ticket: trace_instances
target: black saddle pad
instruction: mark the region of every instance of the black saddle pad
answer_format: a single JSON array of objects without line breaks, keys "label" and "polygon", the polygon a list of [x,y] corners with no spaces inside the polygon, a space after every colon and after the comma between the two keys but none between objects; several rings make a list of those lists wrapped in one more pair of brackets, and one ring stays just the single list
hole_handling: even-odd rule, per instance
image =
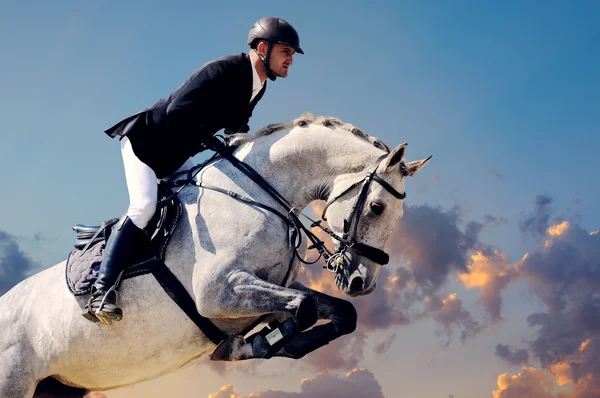
[{"label": "black saddle pad", "polygon": [[91,291],[91,288],[97,277],[105,245],[105,241],[97,243],[88,249],[85,253],[81,250],[75,250],[70,253],[67,259],[66,270],[66,279],[69,290],[76,296],[88,295]]},{"label": "black saddle pad", "polygon": [[[166,247],[177,225],[181,215],[181,204],[177,196],[171,196],[164,207],[157,209],[155,216],[149,224],[151,239],[149,244],[137,263],[127,267],[121,279],[125,279],[148,273],[152,264],[151,259],[163,259]],[[84,248],[79,239],[76,243],[76,249],[69,254],[66,264],[66,283],[71,293],[76,296],[83,296],[91,293],[91,288],[97,277],[106,243],[104,239],[95,239],[88,247]],[[160,195],[161,199],[165,199],[170,192],[166,191],[164,195]]]}]

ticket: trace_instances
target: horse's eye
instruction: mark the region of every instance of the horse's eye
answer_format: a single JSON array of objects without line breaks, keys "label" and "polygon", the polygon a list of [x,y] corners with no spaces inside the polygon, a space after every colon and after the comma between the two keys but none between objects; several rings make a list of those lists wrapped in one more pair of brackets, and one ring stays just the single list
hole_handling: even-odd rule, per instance
[{"label": "horse's eye", "polygon": [[376,202],[372,202],[370,205],[371,210],[374,214],[379,215],[381,215],[382,214],[384,210],[384,206],[381,204]]}]

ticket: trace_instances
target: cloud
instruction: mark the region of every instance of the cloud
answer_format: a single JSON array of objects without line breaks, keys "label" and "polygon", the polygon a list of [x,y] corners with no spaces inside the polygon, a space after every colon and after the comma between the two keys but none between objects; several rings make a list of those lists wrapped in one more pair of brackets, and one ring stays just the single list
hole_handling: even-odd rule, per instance
[{"label": "cloud", "polygon": [[393,258],[397,258],[400,264],[394,277],[389,280],[387,290],[393,293],[393,301],[408,323],[411,318],[420,319],[424,317],[430,317],[439,324],[437,335],[444,338],[443,344],[448,345],[455,329],[460,329],[460,338],[463,342],[468,338],[474,336],[481,330],[481,326],[472,317],[455,295],[451,295],[446,298],[441,298],[440,290],[447,282],[451,274],[457,271],[463,274],[471,272],[467,266],[470,260],[471,253],[481,250],[490,251],[491,249],[479,241],[479,234],[483,225],[476,222],[463,222],[459,214],[459,208],[454,208],[448,211],[426,205],[407,207],[403,218],[394,231],[390,247]]},{"label": "cloud", "polygon": [[0,230],[0,295],[4,294],[15,285],[27,277],[31,271],[39,267],[39,264],[33,261],[27,254],[20,250],[19,246],[14,236]]},{"label": "cloud", "polygon": [[570,391],[555,391],[557,386],[562,386],[569,383],[572,371],[569,365],[565,363],[565,365],[554,371],[558,383],[548,377],[542,372],[532,367],[523,368],[517,375],[510,375],[505,373],[497,377],[497,382],[499,389],[492,392],[494,398],[596,398],[600,397],[600,390],[597,379],[593,378],[585,378],[573,386]]},{"label": "cloud", "polygon": [[493,392],[493,398],[554,398],[555,396],[552,392],[553,385],[543,374],[533,367],[523,368],[521,372],[515,375],[503,374],[498,377],[497,382],[499,389]]},{"label": "cloud", "polygon": [[388,351],[396,340],[397,334],[395,333],[385,338],[379,340],[376,344],[374,348],[375,353],[380,355]]},{"label": "cloud", "polygon": [[300,392],[289,392],[270,390],[265,392],[253,393],[247,396],[238,395],[234,385],[227,385],[221,388],[219,392],[209,394],[208,398],[309,398],[318,397],[341,398],[362,398],[366,397],[379,398],[384,397],[380,386],[378,382],[370,371],[365,369],[355,369],[345,375],[341,376],[328,371],[321,372],[313,378],[308,378],[301,381]]},{"label": "cloud", "polygon": [[507,225],[509,220],[504,217],[502,217],[498,218],[488,214],[484,214],[484,225]]},{"label": "cloud", "polygon": [[401,263],[408,271],[407,277],[416,285],[415,298],[434,295],[447,280],[450,272],[456,270],[465,272],[470,252],[480,247],[479,234],[483,225],[476,222],[469,222],[464,225],[464,232],[460,229],[463,223],[460,217],[458,208],[454,208],[448,211],[426,205],[421,206],[406,206],[404,216],[395,229],[389,245],[393,255],[397,256]]},{"label": "cloud", "polygon": [[497,344],[495,350],[495,355],[501,358],[507,362],[512,365],[520,365],[528,363],[528,354],[527,350],[523,349],[514,350],[507,345]]},{"label": "cloud", "polygon": [[568,304],[582,304],[582,294],[593,294],[600,286],[600,235],[587,232],[578,226],[566,221],[547,227],[544,244],[527,253],[517,266],[521,275],[528,281],[531,288],[542,300],[551,312],[555,313],[566,309]]},{"label": "cloud", "polygon": [[55,242],[58,240],[55,238],[50,238],[45,236],[40,232],[38,232],[33,235],[33,238],[36,243],[45,242]]},{"label": "cloud", "polygon": [[559,383],[573,385],[576,396],[592,396],[585,394],[600,393],[600,359],[600,328],[600,240],[600,235],[593,235],[574,224],[565,221],[548,228],[545,242],[527,255],[517,266],[520,272],[527,281],[531,289],[546,306],[546,311],[533,314],[528,317],[529,325],[538,329],[536,338],[530,343],[530,350],[540,363],[554,375]]},{"label": "cloud", "polygon": [[346,335],[334,340],[327,345],[309,354],[302,359],[303,363],[309,365],[314,369],[318,371],[329,370],[350,370],[357,367],[364,356],[364,349],[367,337],[365,333],[360,331],[356,331],[351,334]]},{"label": "cloud", "polygon": [[473,288],[477,287],[481,289],[481,293],[478,302],[483,305],[490,318],[491,324],[496,324],[501,318],[502,297],[501,296],[502,291],[506,289],[509,284],[515,281],[518,277],[517,271],[512,267],[506,254],[497,250],[477,252],[471,256],[471,261],[467,267],[467,272],[459,273],[459,278],[463,283],[466,288]]},{"label": "cloud", "polygon": [[400,295],[402,289],[398,287],[402,280],[396,277],[404,271],[399,268],[395,276],[391,276],[387,268],[381,268],[378,280],[378,286],[370,295],[358,298],[352,301],[357,310],[359,323],[360,327],[365,330],[379,330],[398,325],[405,325],[409,323],[409,318],[405,311],[408,310]]},{"label": "cloud", "polygon": [[208,398],[240,398],[243,396],[238,395],[234,385],[230,384],[222,387],[219,392],[209,394]]},{"label": "cloud", "polygon": [[457,298],[455,294],[450,294],[445,300],[435,296],[427,298],[425,302],[425,312],[431,315],[434,320],[438,323],[439,328],[436,334],[445,338],[442,345],[448,346],[451,341],[454,329],[457,328],[461,330],[460,340],[463,344],[469,338],[473,337],[481,331],[481,325],[472,318],[469,312],[464,309],[462,305],[462,301]]},{"label": "cloud", "polygon": [[543,236],[550,225],[550,217],[552,210],[550,206],[553,200],[550,196],[542,195],[536,195],[535,208],[531,214],[523,217],[519,224],[521,231],[528,233],[532,233],[536,236]]},{"label": "cloud", "polygon": [[[533,297],[539,298],[544,310],[528,315],[527,320],[530,327],[535,328],[534,338],[528,342],[528,355],[540,363],[541,369],[554,378],[553,385],[570,387],[572,391],[556,395],[562,398],[581,398],[600,397],[600,235],[586,230],[571,221],[551,221],[552,211],[549,206],[553,199],[543,196],[537,196],[535,212],[523,222],[524,230],[537,233],[543,238],[538,246],[526,254],[511,269],[505,269],[505,274],[525,281]],[[546,384],[537,375],[541,372],[528,368],[516,376],[503,375],[504,387],[494,393],[497,398],[540,396],[526,391],[519,395],[510,391],[525,391],[524,380],[530,381],[526,386],[539,395]],[[505,351],[501,345],[500,354],[497,347],[497,355],[516,362],[518,352]]]},{"label": "cloud", "polygon": [[490,168],[489,170],[488,168],[488,174],[492,176],[497,178],[499,180],[504,180],[505,178],[504,174],[501,173],[501,172],[494,168]]}]

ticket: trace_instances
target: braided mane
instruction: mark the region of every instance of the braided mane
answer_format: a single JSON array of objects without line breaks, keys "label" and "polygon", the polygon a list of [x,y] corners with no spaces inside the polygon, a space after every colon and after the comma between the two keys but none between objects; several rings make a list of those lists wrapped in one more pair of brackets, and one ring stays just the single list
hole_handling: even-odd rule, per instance
[{"label": "braided mane", "polygon": [[345,123],[339,119],[334,117],[323,116],[315,117],[311,112],[306,112],[291,122],[285,123],[274,123],[260,129],[254,134],[235,134],[229,137],[229,145],[233,147],[237,147],[245,143],[250,142],[257,138],[268,135],[286,129],[291,129],[295,127],[308,127],[312,125],[322,125],[337,130],[341,129],[347,131],[360,138],[370,143],[377,148],[389,153],[391,149],[384,143],[375,137],[371,136],[349,123]]}]

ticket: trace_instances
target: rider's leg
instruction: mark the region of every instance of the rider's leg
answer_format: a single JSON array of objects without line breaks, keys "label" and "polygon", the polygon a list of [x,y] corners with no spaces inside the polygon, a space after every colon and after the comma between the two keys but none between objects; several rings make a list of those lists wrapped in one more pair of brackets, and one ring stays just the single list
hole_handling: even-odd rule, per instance
[{"label": "rider's leg", "polygon": [[117,296],[114,288],[119,275],[124,268],[132,263],[139,250],[146,241],[146,236],[143,230],[154,215],[157,203],[157,179],[153,170],[137,158],[127,137],[121,140],[121,147],[130,202],[126,217],[119,222],[113,229],[106,245],[98,276],[93,288],[92,296],[86,309],[104,323],[121,320],[123,311],[117,306]]}]

